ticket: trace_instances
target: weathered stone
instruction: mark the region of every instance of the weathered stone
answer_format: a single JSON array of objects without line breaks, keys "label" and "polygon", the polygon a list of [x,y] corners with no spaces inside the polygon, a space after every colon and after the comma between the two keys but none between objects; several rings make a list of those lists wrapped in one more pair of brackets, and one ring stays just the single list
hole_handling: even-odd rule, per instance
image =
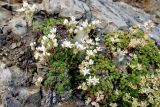
[{"label": "weathered stone", "polygon": [[118,29],[126,29],[131,26],[139,24],[143,25],[142,24],[152,18],[149,14],[145,13],[144,11],[133,7],[121,2],[117,2],[115,3],[111,1],[113,0],[90,0],[86,1],[72,0],[58,0],[60,1],[54,0],[44,0],[42,4],[40,6],[39,10],[45,10],[50,13],[55,14],[53,13],[57,13],[61,16],[74,16],[77,18],[86,18],[89,20],[100,20],[101,22],[102,23],[98,25],[99,28],[104,29],[103,32],[109,32],[114,31]]},{"label": "weathered stone", "polygon": [[11,71],[7,68],[5,68],[5,64],[1,62],[0,63],[0,75],[1,73],[0,78],[0,90],[2,87],[9,86],[12,80],[12,75]]},{"label": "weathered stone", "polygon": [[27,31],[27,23],[23,18],[19,17],[14,17],[9,23],[8,25],[11,29],[14,34],[19,35],[23,37],[24,35]]},{"label": "weathered stone", "polygon": [[10,97],[7,97],[7,96],[3,98],[3,103],[4,107],[20,107],[20,102],[17,101]]},{"label": "weathered stone", "polygon": [[12,17],[11,12],[1,7],[0,8],[0,27],[3,27],[10,18]]},{"label": "weathered stone", "polygon": [[87,15],[88,18],[90,15],[89,11],[89,7],[83,2],[78,0],[43,0],[43,2],[39,7],[40,10],[46,10],[48,12],[52,14],[60,14],[62,16],[71,17],[69,16],[74,16],[78,18],[79,18],[83,17]]}]

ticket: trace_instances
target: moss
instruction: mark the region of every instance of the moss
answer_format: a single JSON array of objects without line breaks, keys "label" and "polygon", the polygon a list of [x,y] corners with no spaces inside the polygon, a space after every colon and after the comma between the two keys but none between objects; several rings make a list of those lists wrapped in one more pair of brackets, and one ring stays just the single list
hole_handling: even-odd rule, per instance
[{"label": "moss", "polygon": [[122,49],[126,49],[128,46],[129,42],[131,38],[131,35],[129,33],[121,31],[117,31],[117,32],[110,33],[105,36],[105,43],[106,47],[110,50],[116,51],[116,49],[113,49],[113,47]]},{"label": "moss", "polygon": [[45,35],[48,35],[50,31],[50,29],[54,26],[63,24],[65,17],[57,17],[59,18],[54,18],[44,19],[42,23],[38,25],[35,26],[35,29],[40,30],[42,30]]}]

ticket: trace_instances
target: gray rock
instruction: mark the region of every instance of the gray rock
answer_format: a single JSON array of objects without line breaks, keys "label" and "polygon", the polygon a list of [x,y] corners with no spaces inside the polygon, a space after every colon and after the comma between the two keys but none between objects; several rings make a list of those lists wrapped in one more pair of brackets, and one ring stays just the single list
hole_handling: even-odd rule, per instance
[{"label": "gray rock", "polygon": [[23,106],[28,107],[39,107],[41,103],[40,104],[41,100],[41,93],[39,88],[22,88],[24,87],[17,89],[19,92],[19,99],[22,99],[24,103]]},{"label": "gray rock", "polygon": [[5,64],[1,62],[0,63],[0,75],[1,73],[0,78],[0,90],[2,87],[9,86],[11,81],[12,81],[12,75],[11,71],[7,68],[5,68]]},{"label": "gray rock", "polygon": [[80,18],[87,15],[89,18],[90,14],[89,7],[88,8],[87,4],[79,0],[43,0],[43,2],[39,7],[40,10],[45,10],[50,13],[55,14],[60,14],[62,16],[71,17],[69,16],[74,16],[78,18]]},{"label": "gray rock", "polygon": [[27,31],[27,22],[21,17],[15,17],[11,19],[8,25],[14,34],[19,35],[23,37],[24,35]]},{"label": "gray rock", "polygon": [[11,45],[11,49],[15,49],[17,46],[17,44],[16,43],[12,43]]},{"label": "gray rock", "polygon": [[160,25],[159,23],[156,27],[151,30],[149,34],[151,38],[152,38],[156,41],[159,46],[160,44]]},{"label": "gray rock", "polygon": [[44,107],[51,107],[52,105],[52,100],[53,102],[52,98],[53,99],[52,91],[49,90],[47,95],[44,99],[42,103],[43,106],[44,104]]},{"label": "gray rock", "polygon": [[4,100],[3,103],[4,107],[20,107],[20,102],[17,101],[9,97],[4,97],[3,100]]},{"label": "gray rock", "polygon": [[12,17],[11,12],[1,7],[0,8],[0,27],[4,26],[8,20]]},{"label": "gray rock", "polygon": [[152,18],[149,14],[145,13],[144,11],[133,7],[125,3],[119,2],[112,2],[112,0],[82,0],[84,1],[76,0],[44,0],[42,4],[40,5],[38,9],[43,10],[45,10],[50,13],[59,13],[59,15],[64,16],[74,16],[77,18],[86,18],[89,20],[100,20],[101,22],[102,23],[97,26],[100,28],[105,30],[102,31],[106,32],[109,32],[114,31],[118,29],[126,29],[131,26],[135,25],[140,24],[140,25]]},{"label": "gray rock", "polygon": [[6,43],[6,35],[4,34],[0,34],[0,47],[4,46]]}]

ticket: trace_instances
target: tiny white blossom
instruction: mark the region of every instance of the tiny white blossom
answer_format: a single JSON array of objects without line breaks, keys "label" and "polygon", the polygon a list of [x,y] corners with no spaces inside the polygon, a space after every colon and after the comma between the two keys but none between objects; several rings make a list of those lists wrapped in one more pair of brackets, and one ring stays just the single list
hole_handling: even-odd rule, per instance
[{"label": "tiny white blossom", "polygon": [[100,23],[100,21],[99,20],[95,20],[91,22],[93,23],[91,24],[96,25]]},{"label": "tiny white blossom", "polygon": [[69,41],[65,41],[62,43],[62,47],[72,48],[73,44]]},{"label": "tiny white blossom", "polygon": [[81,44],[77,42],[76,41],[75,45],[78,50],[83,50],[87,48],[85,47]]},{"label": "tiny white blossom", "polygon": [[54,47],[57,47],[58,46],[57,39],[53,39],[53,43]]},{"label": "tiny white blossom", "polygon": [[29,6],[27,5],[29,5],[27,1],[23,1],[23,7],[25,7],[25,8]]},{"label": "tiny white blossom", "polygon": [[97,102],[94,101],[90,103],[95,107],[99,107],[99,104]]},{"label": "tiny white blossom", "polygon": [[89,65],[93,65],[94,63],[94,62],[91,58],[89,61]]},{"label": "tiny white blossom", "polygon": [[85,102],[86,105],[90,105],[89,104],[92,100],[89,96]]},{"label": "tiny white blossom", "polygon": [[65,25],[69,23],[67,22],[69,22],[66,18],[63,23]]},{"label": "tiny white blossom", "polygon": [[88,24],[87,19],[86,21],[82,23],[82,25],[84,28],[88,26]]},{"label": "tiny white blossom", "polygon": [[87,80],[87,84],[90,85],[92,84],[92,77],[90,75],[88,79],[85,80]]},{"label": "tiny white blossom", "polygon": [[92,79],[91,75],[87,80],[86,78],[88,85],[89,85],[93,84],[94,86],[99,83],[99,79],[98,79],[94,76]]},{"label": "tiny white blossom", "polygon": [[79,30],[82,31],[83,29],[83,27],[79,27]]},{"label": "tiny white blossom", "polygon": [[91,50],[87,50],[86,52],[88,56],[94,56],[94,52]]},{"label": "tiny white blossom", "polygon": [[42,38],[44,41],[48,39],[46,36],[43,36]]},{"label": "tiny white blossom", "polygon": [[98,83],[99,83],[99,79],[98,79],[94,76],[92,79],[92,84],[95,85]]},{"label": "tiny white blossom", "polygon": [[56,28],[51,28],[53,29],[49,32],[52,33],[56,33],[57,29],[56,31]]},{"label": "tiny white blossom", "polygon": [[48,35],[49,38],[53,40],[55,37],[56,36],[52,33]]},{"label": "tiny white blossom", "polygon": [[46,49],[44,45],[43,45],[40,47],[36,48],[36,50],[44,52],[46,51]]},{"label": "tiny white blossom", "polygon": [[35,50],[35,48],[36,42],[32,42],[34,43],[30,43],[31,49],[34,50]]},{"label": "tiny white blossom", "polygon": [[73,16],[71,16],[71,20],[74,21],[75,21],[75,17]]},{"label": "tiny white blossom", "polygon": [[43,80],[42,76],[41,78],[40,76],[37,80],[37,82],[40,82],[40,84]]},{"label": "tiny white blossom", "polygon": [[26,10],[23,6],[22,8],[15,10],[18,12],[24,12]]},{"label": "tiny white blossom", "polygon": [[34,56],[36,60],[37,59],[40,57],[40,53],[36,52],[35,52]]},{"label": "tiny white blossom", "polygon": [[97,53],[97,50],[95,49],[92,51],[95,53]]},{"label": "tiny white blossom", "polygon": [[91,73],[89,71],[91,70],[86,68],[86,67],[84,68],[83,68],[81,72],[82,72],[84,76]]},{"label": "tiny white blossom", "polygon": [[86,39],[86,43],[90,44],[94,44],[92,39],[88,39],[87,41]]}]

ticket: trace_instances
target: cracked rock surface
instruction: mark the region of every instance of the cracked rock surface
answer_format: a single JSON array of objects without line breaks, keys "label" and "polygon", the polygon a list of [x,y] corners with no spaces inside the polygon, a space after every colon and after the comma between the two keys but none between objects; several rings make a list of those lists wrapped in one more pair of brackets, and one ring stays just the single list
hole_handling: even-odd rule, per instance
[{"label": "cracked rock surface", "polygon": [[[52,107],[54,102],[58,102],[57,101],[56,95],[52,92],[40,87],[35,87],[34,82],[39,76],[43,77],[48,69],[47,67],[43,67],[40,65],[36,65],[34,57],[29,44],[33,41],[37,41],[38,33],[29,28],[26,21],[23,17],[17,15],[15,11],[18,8],[22,6],[22,0],[13,0],[10,2],[5,0],[1,0],[0,3],[0,75],[0,107],[44,107]],[[138,25],[136,24],[142,25],[149,20],[153,20],[157,26],[150,32],[150,36],[156,40],[160,41],[160,23],[155,16],[156,15],[151,15],[145,12],[141,9],[136,8],[122,2],[114,2],[111,0],[42,0],[26,0],[30,3],[35,3],[38,11],[42,10],[47,12],[47,14],[70,17],[71,16],[75,16],[79,20],[84,20],[86,19],[90,21],[93,20],[99,20],[102,22],[98,26],[98,28],[103,31],[100,33],[106,33],[115,31],[118,29],[127,30],[131,26]],[[79,101],[72,101],[71,103],[58,104],[56,107],[64,107],[68,104],[68,107],[83,106],[85,102]]]}]

